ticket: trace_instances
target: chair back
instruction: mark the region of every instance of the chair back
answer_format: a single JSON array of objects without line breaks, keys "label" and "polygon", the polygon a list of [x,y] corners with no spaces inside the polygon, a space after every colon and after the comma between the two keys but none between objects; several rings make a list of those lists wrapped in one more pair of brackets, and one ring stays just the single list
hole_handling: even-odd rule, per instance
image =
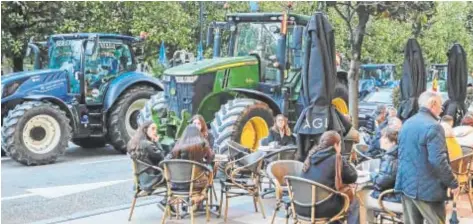
[{"label": "chair back", "polygon": [[212,175],[212,170],[208,167],[204,165],[194,161],[177,159],[172,159],[170,160],[161,161],[160,166],[164,166],[164,173],[165,178],[168,183],[177,184],[189,184],[199,179],[205,175]]},{"label": "chair back", "polygon": [[228,140],[226,144],[226,149],[223,153],[222,151],[221,154],[227,154],[230,161],[233,160],[238,159],[244,156],[250,154],[247,152],[251,151],[249,149],[234,141],[230,140]]},{"label": "chair back", "polygon": [[[453,173],[460,179],[466,180],[471,168],[471,165],[473,161],[473,153],[470,153],[470,154],[463,156],[452,161],[451,160],[451,165]],[[464,177],[462,178],[459,177]]]},{"label": "chair back", "polygon": [[[342,210],[337,214],[333,217],[328,218],[330,221],[339,220],[343,218],[348,208],[349,204],[349,198],[345,195],[319,183],[299,177],[291,176],[286,176],[285,178],[287,186],[288,186],[289,196],[291,200],[291,207],[294,214],[296,220],[298,220],[298,216],[301,216],[305,218],[311,218],[311,222],[315,223],[316,216],[315,218],[316,211],[321,204],[336,195],[341,195],[344,199],[344,205]],[[305,217],[300,215],[300,209],[311,209],[311,217]]]},{"label": "chair back", "polygon": [[261,164],[266,154],[264,153],[266,152],[258,151],[253,153],[252,153],[245,156],[235,161],[235,164],[246,169],[251,171],[253,173],[258,173],[261,168]]},{"label": "chair back", "polygon": [[295,160],[295,155],[297,150],[297,146],[285,146],[285,147],[269,153],[265,156],[265,159],[267,159],[267,161],[286,160]]},{"label": "chair back", "polygon": [[280,186],[286,186],[286,181],[285,183],[284,177],[289,176],[301,176],[302,174],[302,169],[304,165],[302,162],[294,160],[280,160],[272,162],[267,166],[266,171],[267,175],[272,179],[275,180],[276,184]]}]

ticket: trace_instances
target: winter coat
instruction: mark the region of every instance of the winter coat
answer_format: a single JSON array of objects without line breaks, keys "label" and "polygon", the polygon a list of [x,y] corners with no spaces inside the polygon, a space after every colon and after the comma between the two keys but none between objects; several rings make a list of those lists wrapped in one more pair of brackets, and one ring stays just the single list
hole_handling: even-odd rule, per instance
[{"label": "winter coat", "polygon": [[[142,140],[140,143],[140,148],[139,150],[143,151],[137,159],[143,162],[151,165],[158,166],[160,162],[164,159],[163,150],[159,143],[155,143],[147,140]],[[155,169],[152,168],[140,163],[137,163],[137,172],[145,171],[139,174],[138,179],[140,189],[147,191],[152,191],[153,186],[157,183],[162,180],[163,177],[161,173]]]},{"label": "winter coat", "polygon": [[462,146],[473,148],[473,127],[464,125],[465,126],[461,126],[455,127],[453,131],[458,143]]},{"label": "winter coat", "polygon": [[417,114],[405,121],[399,135],[398,156],[398,170],[396,178],[395,190],[413,199],[431,202],[441,202],[447,200],[447,188],[455,188],[459,185],[453,174],[448,158],[444,131],[442,127],[438,122],[436,116],[431,113],[429,109],[421,107]]},{"label": "winter coat", "polygon": [[376,128],[375,133],[371,142],[370,143],[368,150],[366,153],[366,155],[372,158],[378,158],[382,157],[385,151],[382,149],[381,148],[380,143],[381,135],[382,130],[386,127],[388,123],[387,120],[386,121],[382,123]]},{"label": "winter coat", "polygon": [[282,138],[279,132],[272,129],[271,128],[269,135],[264,139],[263,139],[261,144],[264,146],[266,146],[270,144],[272,142],[277,142],[279,146],[295,145],[295,143],[293,138],[294,137],[285,135]]},{"label": "winter coat", "polygon": [[[382,192],[386,190],[394,188],[396,175],[398,168],[398,147],[394,145],[394,147],[387,151],[381,158],[380,167],[378,172],[371,173],[371,180],[373,183],[373,187],[374,189],[371,195],[372,197],[377,199]],[[392,195],[388,195],[383,198],[387,201],[401,203],[401,195],[399,193]]]},{"label": "winter coat", "polygon": [[[335,190],[335,175],[336,153],[332,147],[318,151],[310,157],[310,166],[307,172],[303,172],[302,177],[324,185]],[[317,206],[315,217],[319,218],[322,217],[332,217],[338,213],[343,207],[343,198],[340,196],[334,195],[326,201]],[[345,159],[343,159],[342,176],[342,180],[344,184],[350,184],[356,182],[358,176],[355,168],[348,163]],[[296,206],[297,213],[307,217],[311,217],[311,209],[306,207],[302,208]]]}]

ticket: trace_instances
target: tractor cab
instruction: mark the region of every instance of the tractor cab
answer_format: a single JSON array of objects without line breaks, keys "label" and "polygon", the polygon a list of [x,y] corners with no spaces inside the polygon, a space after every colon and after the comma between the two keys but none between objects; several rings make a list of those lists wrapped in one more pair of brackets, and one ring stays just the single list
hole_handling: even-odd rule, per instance
[{"label": "tractor cab", "polygon": [[443,93],[447,92],[447,81],[448,65],[446,64],[432,64],[428,70],[427,81],[427,89],[432,89],[434,81],[435,79],[437,83],[437,91]]},{"label": "tractor cab", "polygon": [[398,82],[395,81],[395,64],[364,64],[360,66],[360,72],[359,89],[360,99],[362,99],[367,95],[372,92],[376,91],[377,88],[392,88],[398,85]]},{"label": "tractor cab", "polygon": [[[160,81],[144,73],[137,71],[137,63],[136,50],[141,42],[142,38],[113,34],[89,33],[51,35],[42,47],[47,49],[47,68],[6,75],[2,77],[2,122],[2,147],[9,155],[18,162],[28,165],[40,165],[54,162],[67,148],[67,143],[70,139],[77,145],[87,148],[101,147],[108,143],[112,144],[118,151],[125,153],[127,143],[138,127],[137,119],[139,112],[151,95],[162,88]],[[38,58],[42,58],[44,52],[35,44],[30,41],[29,46],[31,50],[27,55],[32,55],[36,62]]]}]

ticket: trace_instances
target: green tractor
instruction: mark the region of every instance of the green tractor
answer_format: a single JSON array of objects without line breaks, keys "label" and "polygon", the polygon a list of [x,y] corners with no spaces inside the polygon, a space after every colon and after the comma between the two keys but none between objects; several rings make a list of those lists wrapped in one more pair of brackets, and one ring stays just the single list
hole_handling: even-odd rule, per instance
[{"label": "green tractor", "polygon": [[[207,122],[215,139],[214,150],[219,150],[226,141],[233,140],[252,150],[257,150],[261,139],[267,136],[272,125],[274,116],[278,114],[283,114],[288,116],[290,125],[294,125],[303,108],[300,96],[304,30],[311,17],[290,13],[236,13],[226,15],[226,22],[215,22],[208,28],[207,43],[213,42],[213,58],[185,64],[165,70],[162,79],[164,91],[152,96],[140,113],[139,122],[152,119],[157,123],[163,146],[171,148],[189,122],[192,115],[201,114]],[[339,81],[335,87],[340,97],[332,101],[342,112],[347,113],[346,99],[348,95],[345,72],[340,71]],[[222,39],[226,40],[224,44],[227,57],[220,57],[220,48]]]}]

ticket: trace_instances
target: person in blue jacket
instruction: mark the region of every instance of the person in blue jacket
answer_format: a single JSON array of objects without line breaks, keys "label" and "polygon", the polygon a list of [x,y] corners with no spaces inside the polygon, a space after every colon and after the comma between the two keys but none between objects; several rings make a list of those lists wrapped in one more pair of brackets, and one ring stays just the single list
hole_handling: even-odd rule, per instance
[{"label": "person in blue jacket", "polygon": [[452,172],[447,153],[444,130],[438,121],[442,110],[442,100],[441,96],[434,92],[427,91],[420,95],[418,102],[420,108],[417,114],[407,120],[403,125],[399,134],[398,155],[398,169],[395,186],[395,191],[402,193],[402,201],[403,207],[404,223],[408,224],[428,223],[445,223],[446,219],[446,213],[445,202],[447,199],[447,189],[456,189],[451,193],[457,193],[458,183]]}]

